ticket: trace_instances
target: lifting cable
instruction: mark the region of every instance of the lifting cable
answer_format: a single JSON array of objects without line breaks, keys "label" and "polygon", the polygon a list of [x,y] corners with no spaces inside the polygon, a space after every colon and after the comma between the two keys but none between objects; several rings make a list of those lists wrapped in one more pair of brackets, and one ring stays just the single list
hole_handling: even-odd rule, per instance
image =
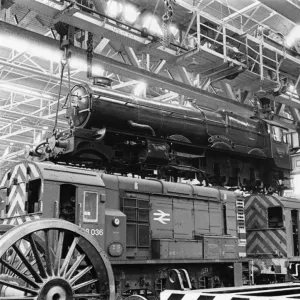
[{"label": "lifting cable", "polygon": [[87,78],[90,79],[91,79],[93,75],[92,73],[92,69],[93,51],[93,34],[90,32],[88,32],[87,45],[87,51],[86,49],[87,57]]},{"label": "lifting cable", "polygon": [[165,10],[165,12],[163,16],[162,15],[163,25],[163,46],[166,47],[168,46],[170,42],[169,25],[172,21],[173,15],[174,14],[173,9],[173,5],[177,2],[174,0],[164,0]]},{"label": "lifting cable", "polygon": [[53,134],[54,136],[57,132],[57,130],[58,114],[60,101],[61,93],[62,88],[64,71],[66,66],[67,66],[67,70],[68,74],[67,73],[68,83],[68,89],[69,91],[67,95],[64,103],[62,107],[65,108],[66,108],[66,104],[70,95],[71,86],[70,81],[70,67],[69,60],[71,56],[71,52],[68,48],[68,46],[64,46],[64,51],[63,56],[61,60],[61,67],[60,78],[59,91],[57,100],[57,104],[55,117],[55,121],[53,129]]}]

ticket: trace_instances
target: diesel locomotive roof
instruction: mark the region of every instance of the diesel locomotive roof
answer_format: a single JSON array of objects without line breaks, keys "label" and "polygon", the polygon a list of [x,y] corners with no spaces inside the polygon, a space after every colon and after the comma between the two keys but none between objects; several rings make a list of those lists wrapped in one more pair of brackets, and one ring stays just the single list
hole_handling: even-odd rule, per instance
[{"label": "diesel locomotive roof", "polygon": [[21,176],[26,176],[26,170],[29,166],[30,172],[36,173],[34,178],[40,178],[44,180],[51,181],[55,181],[65,183],[76,184],[91,185],[100,187],[105,185],[99,175],[99,172],[91,170],[77,168],[68,166],[58,165],[51,163],[36,163],[28,161],[23,161],[10,165],[1,176],[1,185],[6,185],[6,178],[8,173],[11,172],[11,177],[19,176],[18,173],[25,174]]}]

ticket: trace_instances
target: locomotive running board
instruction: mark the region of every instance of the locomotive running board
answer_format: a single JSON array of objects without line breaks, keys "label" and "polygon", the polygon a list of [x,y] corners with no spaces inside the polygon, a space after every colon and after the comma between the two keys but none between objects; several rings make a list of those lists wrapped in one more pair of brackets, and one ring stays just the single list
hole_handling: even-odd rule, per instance
[{"label": "locomotive running board", "polygon": [[193,290],[188,290],[184,291],[180,290],[166,290],[160,293],[160,300],[238,300],[279,299],[281,300],[286,299],[300,299],[300,283],[284,283],[282,284],[276,284],[235,287],[231,288],[217,288],[213,289]]}]

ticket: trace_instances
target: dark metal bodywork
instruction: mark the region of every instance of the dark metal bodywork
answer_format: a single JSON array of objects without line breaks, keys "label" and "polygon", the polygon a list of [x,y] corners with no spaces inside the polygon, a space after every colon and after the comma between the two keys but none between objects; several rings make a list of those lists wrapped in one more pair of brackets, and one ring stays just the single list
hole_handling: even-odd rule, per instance
[{"label": "dark metal bodywork", "polygon": [[[272,191],[282,189],[288,185],[287,181],[290,168],[290,160],[289,147],[282,137],[282,126],[276,122],[257,118],[249,118],[227,111],[212,112],[191,104],[190,107],[173,105],[149,100],[132,96],[103,87],[82,85],[77,85],[72,88],[70,105],[67,111],[67,116],[71,121],[71,129],[61,133],[52,138],[50,151],[46,151],[45,156],[52,161],[79,164],[86,167],[105,169],[109,172],[125,174],[131,173],[143,176],[155,177],[154,170],[158,170],[160,179],[168,176],[189,178],[201,173],[207,174],[199,180],[208,179],[212,185],[234,186],[242,186],[249,190],[259,190],[263,187]],[[280,135],[276,138],[273,134],[274,129]]]}]

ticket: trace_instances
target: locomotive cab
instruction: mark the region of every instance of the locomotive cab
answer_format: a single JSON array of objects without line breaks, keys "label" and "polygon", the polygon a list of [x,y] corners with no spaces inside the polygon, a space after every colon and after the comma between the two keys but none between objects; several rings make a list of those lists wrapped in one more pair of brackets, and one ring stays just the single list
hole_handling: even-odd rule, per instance
[{"label": "locomotive cab", "polygon": [[1,213],[1,223],[15,225],[31,220],[42,218],[59,218],[81,226],[89,233],[94,236],[101,246],[104,244],[105,201],[105,195],[104,184],[96,172],[81,170],[75,168],[69,169],[63,166],[48,164],[39,164],[39,166],[32,162],[25,161],[14,165],[2,176],[1,185],[2,192]]},{"label": "locomotive cab", "polygon": [[254,267],[257,271],[254,277],[256,283],[263,283],[282,282],[290,278],[290,276],[299,278],[297,267],[300,261],[299,243],[300,215],[300,202],[296,199],[275,196],[259,195],[253,195],[245,198],[245,209],[247,236],[247,255],[253,258]]}]

